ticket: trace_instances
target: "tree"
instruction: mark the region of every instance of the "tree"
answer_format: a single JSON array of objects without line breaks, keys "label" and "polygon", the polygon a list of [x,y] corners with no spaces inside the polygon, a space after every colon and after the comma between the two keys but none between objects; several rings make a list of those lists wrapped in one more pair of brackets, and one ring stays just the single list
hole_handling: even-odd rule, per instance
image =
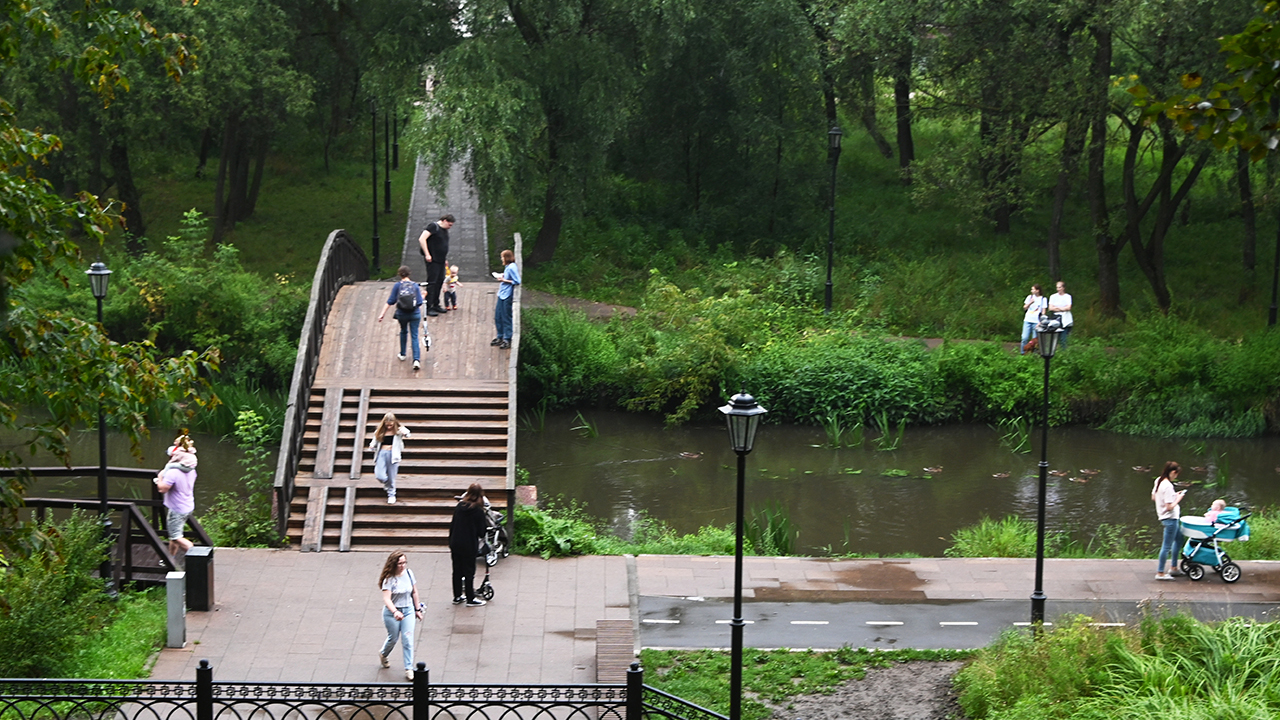
[{"label": "tree", "polygon": [[[0,333],[0,363],[9,370],[0,391],[0,424],[22,434],[25,451],[47,450],[66,463],[68,432],[73,425],[91,423],[100,404],[134,443],[147,431],[143,421],[148,405],[163,398],[190,403],[191,410],[208,401],[207,384],[200,376],[201,369],[216,368],[217,351],[165,359],[156,356],[146,344],[120,345],[108,342],[97,327],[59,314],[39,315],[13,300],[11,288],[29,277],[37,266],[66,267],[81,257],[74,238],[100,243],[116,217],[95,195],[83,190],[70,199],[61,196],[39,172],[62,146],[58,137],[23,127],[13,106],[0,97],[0,236],[6,246],[0,256]],[[80,9],[60,17],[28,2],[6,2],[6,13],[0,17],[0,65],[11,67],[21,59],[41,56],[56,71],[69,70],[75,81],[93,89],[109,105],[118,89],[129,87],[120,59],[127,54],[160,58],[171,77],[180,78],[192,64],[181,35],[161,34],[139,12],[122,13],[107,0],[89,0]],[[0,553],[22,551],[31,533],[18,519],[25,486],[21,477],[0,482]],[[73,49],[55,42],[65,27],[95,27],[93,42]],[[23,452],[7,448],[0,451],[0,466],[13,467],[22,464]],[[33,418],[28,410],[47,407],[48,416]]]}]

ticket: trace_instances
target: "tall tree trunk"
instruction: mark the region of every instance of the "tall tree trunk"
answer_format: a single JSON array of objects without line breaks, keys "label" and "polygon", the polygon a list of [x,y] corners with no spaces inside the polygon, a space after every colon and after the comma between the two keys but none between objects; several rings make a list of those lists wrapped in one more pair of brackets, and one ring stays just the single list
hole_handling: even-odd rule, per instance
[{"label": "tall tree trunk", "polygon": [[1112,37],[1110,28],[1095,25],[1091,31],[1096,44],[1094,59],[1090,72],[1091,88],[1087,101],[1090,126],[1090,135],[1087,157],[1088,164],[1086,187],[1098,263],[1099,309],[1103,315],[1121,317],[1118,258],[1125,241],[1124,236],[1115,239],[1110,230],[1110,219],[1106,201],[1105,168],[1109,110],[1107,91],[1109,87],[1112,49]]},{"label": "tall tree trunk", "polygon": [[914,159],[914,144],[913,140],[910,93],[910,81],[912,62],[912,49],[908,46],[902,50],[895,65],[894,89],[897,137],[901,178],[904,184],[911,184],[910,166]]},{"label": "tall tree trunk", "polygon": [[892,159],[894,155],[893,148],[878,128],[877,113],[877,104],[874,83],[874,68],[868,61],[859,64],[857,83],[857,101],[860,119],[862,124],[884,158]]},{"label": "tall tree trunk", "polygon": [[140,207],[140,194],[133,179],[126,138],[122,132],[115,132],[110,142],[109,159],[113,174],[118,198],[124,205],[122,217],[126,230],[126,249],[131,255],[138,256],[145,250],[140,238],[145,237],[146,229]]},{"label": "tall tree trunk", "polygon": [[224,120],[223,135],[219,158],[219,166],[215,185],[214,218],[212,234],[212,241],[216,244],[221,241],[228,225],[226,214],[225,191],[228,166],[236,133],[235,127],[238,123],[238,117],[233,115]]},{"label": "tall tree trunk", "polygon": [[1063,234],[1062,228],[1066,203],[1069,197],[1072,181],[1078,169],[1080,156],[1083,152],[1088,129],[1086,120],[1080,113],[1073,113],[1068,119],[1060,157],[1060,168],[1054,192],[1052,209],[1047,241],[1047,257],[1050,277],[1058,278],[1062,277],[1060,245]]},{"label": "tall tree trunk", "polygon": [[269,150],[269,138],[267,133],[263,132],[258,136],[255,158],[253,177],[248,193],[244,217],[250,217],[254,213],[261,186],[261,182],[264,172],[265,161]]},{"label": "tall tree trunk", "polygon": [[1237,179],[1241,203],[1241,215],[1243,224],[1242,255],[1243,268],[1251,274],[1256,268],[1257,227],[1256,212],[1250,176],[1250,162],[1248,150],[1239,149],[1236,154]]},{"label": "tall tree trunk", "polygon": [[[1211,156],[1210,149],[1203,149],[1175,192],[1172,186],[1174,170],[1186,152],[1186,146],[1179,147],[1175,144],[1166,143],[1161,172],[1143,203],[1136,204],[1136,193],[1132,191],[1134,173],[1130,162],[1126,160],[1124,183],[1126,187],[1127,230],[1135,259],[1150,285],[1162,312],[1167,313],[1171,306],[1171,296],[1166,282],[1163,252],[1163,244],[1169,230],[1176,220],[1178,207],[1184,200]],[[1157,200],[1155,221],[1144,243],[1141,235],[1141,222]],[[1142,132],[1136,128],[1133,132]]]},{"label": "tall tree trunk", "polygon": [[197,179],[202,179],[204,174],[204,169],[207,163],[209,155],[213,142],[212,138],[213,132],[212,128],[206,127],[201,134],[201,139],[198,154],[198,160],[194,174]]},{"label": "tall tree trunk", "polygon": [[563,222],[563,214],[558,204],[557,192],[554,181],[549,181],[544,202],[543,220],[535,241],[533,249],[526,263],[526,267],[534,267],[552,260],[557,245]]}]

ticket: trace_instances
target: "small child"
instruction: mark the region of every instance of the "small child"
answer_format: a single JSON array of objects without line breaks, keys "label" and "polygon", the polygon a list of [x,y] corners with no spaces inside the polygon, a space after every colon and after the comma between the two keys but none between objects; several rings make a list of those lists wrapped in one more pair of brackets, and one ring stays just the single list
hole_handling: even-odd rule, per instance
[{"label": "small child", "polygon": [[170,459],[164,469],[176,468],[183,472],[192,472],[197,466],[196,450],[190,436],[185,433],[175,439],[173,445],[166,451]]},{"label": "small child", "polygon": [[458,265],[452,265],[447,268],[445,282],[445,289],[443,300],[444,307],[450,310],[457,310],[457,299],[456,288],[460,283],[458,279]]},{"label": "small child", "polygon": [[1218,499],[1212,502],[1210,510],[1206,512],[1204,516],[1208,522],[1213,523],[1217,521],[1217,518],[1221,511],[1225,509],[1226,504],[1224,499]]}]

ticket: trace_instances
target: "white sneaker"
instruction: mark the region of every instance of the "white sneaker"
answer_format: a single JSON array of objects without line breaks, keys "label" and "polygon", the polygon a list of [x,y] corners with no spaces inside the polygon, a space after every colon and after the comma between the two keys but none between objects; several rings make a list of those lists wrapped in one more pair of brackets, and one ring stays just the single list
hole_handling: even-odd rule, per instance
[{"label": "white sneaker", "polygon": [[387,499],[387,503],[390,504],[395,504],[396,502],[396,497],[394,494],[390,494]]},{"label": "white sneaker", "polygon": [[405,669],[405,675],[406,679],[411,682],[414,680],[414,671],[410,669]]},{"label": "white sneaker", "polygon": [[403,361],[407,358],[405,354],[398,354],[398,360]]},{"label": "white sneaker", "polygon": [[1159,573],[1155,575],[1155,580],[1162,580],[1169,581],[1174,580],[1173,576],[1167,573],[1159,574]]},{"label": "white sneaker", "polygon": [[413,369],[416,370],[420,369],[420,362],[416,359],[413,363]]},{"label": "white sneaker", "polygon": [[389,668],[389,664],[388,657],[379,653],[378,657],[379,657],[380,664],[382,668]]}]

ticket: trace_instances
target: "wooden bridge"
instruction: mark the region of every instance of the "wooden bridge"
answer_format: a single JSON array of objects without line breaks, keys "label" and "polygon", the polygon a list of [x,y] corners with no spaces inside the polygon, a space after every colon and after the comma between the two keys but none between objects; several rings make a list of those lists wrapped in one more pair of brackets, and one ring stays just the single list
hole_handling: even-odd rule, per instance
[{"label": "wooden bridge", "polygon": [[[294,372],[275,484],[278,529],[303,551],[347,550],[447,550],[448,528],[457,497],[473,482],[481,483],[495,508],[509,512],[514,503],[515,423],[515,367],[519,343],[520,290],[516,290],[515,333],[510,351],[490,346],[497,281],[489,277],[485,248],[458,247],[464,263],[458,310],[427,319],[432,342],[416,372],[410,356],[398,361],[399,325],[390,312],[378,323],[394,280],[369,280],[365,254],[345,232],[337,229],[328,239],[317,269]],[[406,442],[397,480],[397,502],[391,505],[372,471],[376,454],[368,450],[369,439],[385,412],[392,412],[412,434]],[[424,266],[416,248],[417,230],[410,223],[403,258],[420,281]],[[423,225],[437,215],[414,212]],[[478,221],[473,236],[483,241],[483,223]],[[520,258],[519,235],[514,249]]]}]

